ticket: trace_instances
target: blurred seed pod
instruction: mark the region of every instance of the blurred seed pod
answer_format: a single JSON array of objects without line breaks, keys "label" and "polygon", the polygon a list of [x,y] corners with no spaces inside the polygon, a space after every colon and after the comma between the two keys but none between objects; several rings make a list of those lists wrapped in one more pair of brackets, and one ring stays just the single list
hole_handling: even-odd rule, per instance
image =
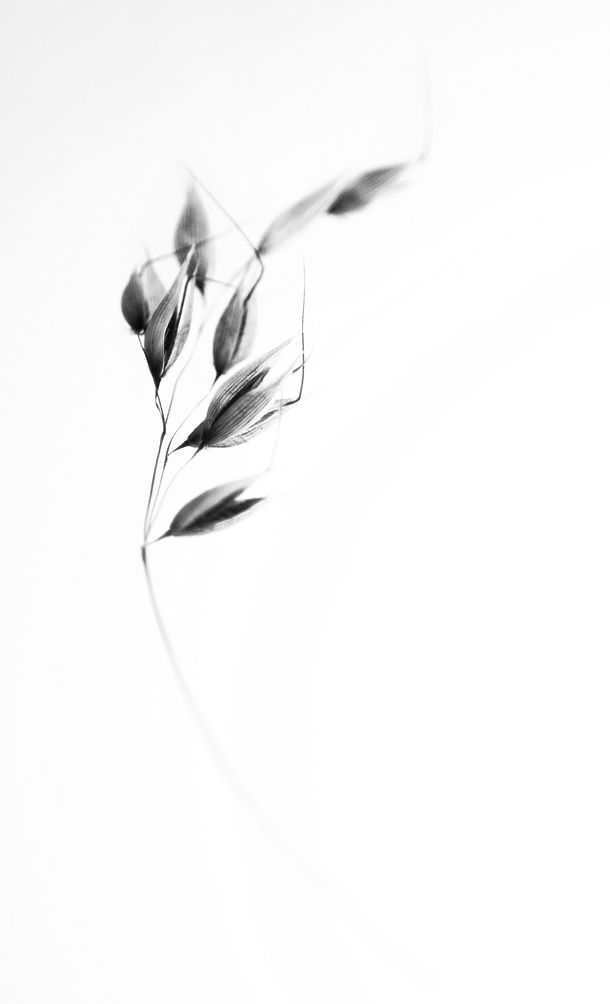
[{"label": "blurred seed pod", "polygon": [[292,205],[274,219],[263,235],[259,243],[259,250],[261,254],[266,254],[273,250],[279,245],[292,237],[307,225],[318,215],[326,211],[338,194],[340,187],[336,180],[316,190]]},{"label": "blurred seed pod", "polygon": [[140,275],[144,292],[148,306],[150,315],[154,312],[166,293],[166,288],[159,276],[152,262],[147,262],[140,271]]},{"label": "blurred seed pod", "polygon": [[333,215],[342,215],[365,207],[376,198],[378,194],[392,185],[403,175],[407,166],[405,162],[395,165],[371,170],[360,175],[340,192],[327,209],[327,213]]},{"label": "blurred seed pod", "polygon": [[126,321],[135,333],[141,333],[147,324],[150,313],[144,290],[143,284],[140,275],[134,270],[124,290],[121,299],[121,310]]},{"label": "blurred seed pod", "polygon": [[213,361],[218,376],[223,375],[233,366],[244,360],[250,354],[256,331],[256,317],[257,313],[256,296],[256,287],[260,278],[260,272],[253,281],[246,275],[232,296],[218,322],[214,336],[213,349]]},{"label": "blurred seed pod", "polygon": [[260,497],[244,499],[240,497],[251,485],[255,479],[251,477],[218,486],[200,494],[180,509],[172,521],[168,530],[163,536],[188,536],[210,532],[235,521],[237,517],[243,515],[264,499]]},{"label": "blurred seed pod", "polygon": [[205,284],[205,280],[211,264],[211,249],[209,244],[210,230],[203,203],[193,183],[187,191],[185,202],[174,232],[174,244],[176,257],[182,265],[191,246],[196,246],[190,274],[195,276],[197,286],[203,294]]}]

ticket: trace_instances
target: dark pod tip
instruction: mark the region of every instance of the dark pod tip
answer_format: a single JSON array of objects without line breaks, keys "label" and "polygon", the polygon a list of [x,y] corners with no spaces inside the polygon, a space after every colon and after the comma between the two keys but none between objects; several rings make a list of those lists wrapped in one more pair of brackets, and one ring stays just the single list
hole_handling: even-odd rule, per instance
[{"label": "dark pod tip", "polygon": [[149,310],[144,292],[142,281],[138,273],[133,271],[121,297],[121,308],[124,318],[134,332],[139,333],[145,329],[149,316]]}]

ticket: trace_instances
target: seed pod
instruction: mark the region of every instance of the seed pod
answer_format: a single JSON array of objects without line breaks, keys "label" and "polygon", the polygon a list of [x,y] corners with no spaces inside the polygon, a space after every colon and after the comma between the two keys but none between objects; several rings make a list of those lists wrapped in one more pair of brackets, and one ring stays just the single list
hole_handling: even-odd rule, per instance
[{"label": "seed pod", "polygon": [[165,295],[166,291],[165,285],[160,278],[152,262],[148,262],[143,267],[140,272],[144,293],[148,306],[150,316],[154,312]]},{"label": "seed pod", "polygon": [[336,197],[340,190],[338,183],[334,181],[314,191],[291,206],[274,219],[263,235],[259,244],[259,250],[261,254],[267,254],[277,246],[290,238],[309,223],[319,214],[325,212]]},{"label": "seed pod", "polygon": [[223,441],[229,438],[240,434],[263,412],[275,395],[279,385],[279,380],[267,386],[255,388],[243,395],[222,413],[203,436],[203,445],[209,447],[222,445]]},{"label": "seed pod", "polygon": [[213,361],[218,376],[223,375],[233,366],[242,361],[249,355],[256,331],[256,294],[245,292],[241,284],[234,293],[220,318],[215,332],[213,346]]},{"label": "seed pod", "polygon": [[149,316],[149,310],[145,295],[142,281],[139,274],[133,271],[121,297],[121,308],[124,318],[135,333],[141,333],[146,326]]},{"label": "seed pod", "polygon": [[203,294],[205,283],[205,279],[211,263],[211,255],[210,246],[207,242],[210,236],[210,230],[203,204],[193,183],[188,190],[183,209],[176,226],[174,236],[175,253],[179,263],[183,263],[191,246],[195,245],[195,250],[190,275],[194,275],[199,289]]},{"label": "seed pod", "polygon": [[177,313],[182,305],[184,285],[192,259],[193,250],[191,249],[184,261],[174,282],[155,310],[146,328],[144,343],[144,348],[149,367],[157,387],[165,371],[166,353],[166,346],[168,339],[175,338],[175,326],[178,322]]},{"label": "seed pod", "polygon": [[187,282],[181,305],[176,312],[166,338],[165,351],[164,374],[172,366],[179,356],[183,349],[190,331],[193,313],[193,302],[195,286],[195,280],[190,278]]},{"label": "seed pod", "polygon": [[231,407],[246,394],[260,386],[269,373],[276,358],[289,343],[288,340],[237,369],[235,373],[230,374],[213,395],[205,418],[190,434],[186,440],[176,449],[190,447],[200,450],[205,444],[214,424]]},{"label": "seed pod", "polygon": [[164,536],[188,536],[212,531],[231,522],[264,499],[260,498],[239,499],[239,496],[250,487],[255,478],[250,477],[221,485],[200,494],[180,509],[172,521],[168,530]]},{"label": "seed pod", "polygon": [[[280,403],[273,405],[271,409],[265,413],[246,429],[240,433],[229,437],[216,444],[217,448],[227,448],[244,444],[259,436],[273,425],[280,414],[284,405]],[[289,407],[292,402],[288,402],[285,407]]]},{"label": "seed pod", "polygon": [[337,197],[326,210],[329,215],[341,215],[367,206],[377,195],[396,181],[404,172],[407,166],[404,162],[396,165],[371,170],[360,175],[340,192]]}]

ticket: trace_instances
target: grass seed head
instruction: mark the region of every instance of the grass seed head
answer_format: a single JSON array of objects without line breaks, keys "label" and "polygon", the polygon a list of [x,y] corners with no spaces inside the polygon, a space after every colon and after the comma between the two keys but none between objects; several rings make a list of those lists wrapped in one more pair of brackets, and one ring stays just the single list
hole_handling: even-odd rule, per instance
[{"label": "grass seed head", "polygon": [[124,290],[121,299],[121,310],[126,321],[135,333],[141,333],[146,326],[150,313],[144,290],[143,284],[140,275],[134,270]]},{"label": "grass seed head", "polygon": [[168,530],[164,536],[189,536],[212,531],[244,514],[264,499],[261,497],[241,499],[242,494],[252,485],[255,478],[249,477],[224,484],[201,493],[180,509],[173,519]]},{"label": "grass seed head", "polygon": [[210,235],[210,229],[206,213],[201,199],[193,183],[187,192],[183,208],[175,228],[174,237],[175,254],[181,265],[184,261],[191,246],[195,245],[195,252],[193,258],[191,275],[195,276],[197,286],[203,293],[205,285],[205,280],[211,264],[211,251],[208,242]]},{"label": "grass seed head", "polygon": [[381,192],[396,182],[405,171],[406,164],[402,163],[395,165],[371,170],[360,175],[349,185],[345,187],[327,209],[327,213],[333,215],[341,215],[364,208]]}]

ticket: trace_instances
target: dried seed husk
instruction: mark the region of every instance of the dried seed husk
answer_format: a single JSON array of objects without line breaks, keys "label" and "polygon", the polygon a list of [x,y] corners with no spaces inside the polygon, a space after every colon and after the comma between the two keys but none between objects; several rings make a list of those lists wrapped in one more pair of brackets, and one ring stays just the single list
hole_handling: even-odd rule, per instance
[{"label": "dried seed husk", "polygon": [[219,321],[215,332],[213,346],[213,360],[217,375],[223,375],[233,366],[244,360],[250,353],[256,330],[256,294],[250,290],[246,290],[240,285],[232,296]]},{"label": "dried seed husk", "polygon": [[144,329],[150,315],[142,281],[140,275],[134,271],[124,289],[121,299],[121,310],[126,321],[134,332],[140,334]]},{"label": "dried seed husk", "polygon": [[210,230],[206,213],[201,199],[194,184],[188,189],[182,211],[175,228],[174,237],[175,254],[179,262],[183,263],[191,246],[195,247],[191,273],[195,278],[196,283],[202,294],[205,286],[205,280],[211,264],[211,249],[209,244]]},{"label": "dried seed husk", "polygon": [[159,276],[152,262],[144,264],[140,274],[150,314],[154,312],[161,302],[166,294],[166,288]]},{"label": "dried seed husk", "polygon": [[181,307],[175,316],[174,329],[166,340],[164,374],[174,364],[182,351],[186,342],[192,322],[195,285],[195,280],[190,278],[187,282]]},{"label": "dried seed husk", "polygon": [[192,258],[192,248],[184,261],[174,281],[152,315],[146,328],[144,342],[144,349],[151,373],[157,387],[163,375],[165,364],[165,349],[168,332],[172,338],[171,324],[176,322],[175,315],[181,304],[184,284]]},{"label": "dried seed husk", "polygon": [[406,168],[406,162],[395,165],[371,170],[360,175],[340,192],[327,209],[327,213],[333,215],[342,215],[363,208],[376,198],[378,194],[392,185],[403,175]]},{"label": "dried seed husk", "polygon": [[263,500],[261,497],[244,499],[238,497],[251,486],[255,478],[249,477],[224,484],[208,490],[197,496],[179,510],[173,519],[168,530],[164,536],[181,536],[199,534],[211,531],[232,521]]},{"label": "dried seed husk", "polygon": [[291,206],[275,218],[265,232],[259,244],[259,252],[265,255],[293,236],[308,224],[318,215],[326,211],[336,198],[342,188],[337,181],[332,181],[311,193]]},{"label": "dried seed husk", "polygon": [[278,382],[274,382],[266,387],[259,387],[249,391],[243,395],[228,408],[222,414],[204,434],[203,439],[203,445],[207,447],[219,446],[225,439],[239,434],[249,426],[254,420],[269,404],[277,391]]},{"label": "dried seed husk", "polygon": [[242,366],[235,372],[230,373],[221,387],[217,390],[210,403],[206,417],[210,424],[242,394],[259,386],[269,373],[277,357],[290,343],[290,339],[288,339]]},{"label": "dried seed husk", "polygon": [[265,501],[264,497],[252,497],[245,499],[239,499],[229,502],[206,517],[200,524],[180,533],[174,536],[186,536],[199,535],[223,529],[233,524],[246,515],[256,506]]},{"label": "dried seed husk", "polygon": [[257,437],[269,429],[275,422],[278,418],[282,410],[282,405],[276,405],[240,434],[228,438],[217,444],[217,448],[225,448],[242,445]]}]

